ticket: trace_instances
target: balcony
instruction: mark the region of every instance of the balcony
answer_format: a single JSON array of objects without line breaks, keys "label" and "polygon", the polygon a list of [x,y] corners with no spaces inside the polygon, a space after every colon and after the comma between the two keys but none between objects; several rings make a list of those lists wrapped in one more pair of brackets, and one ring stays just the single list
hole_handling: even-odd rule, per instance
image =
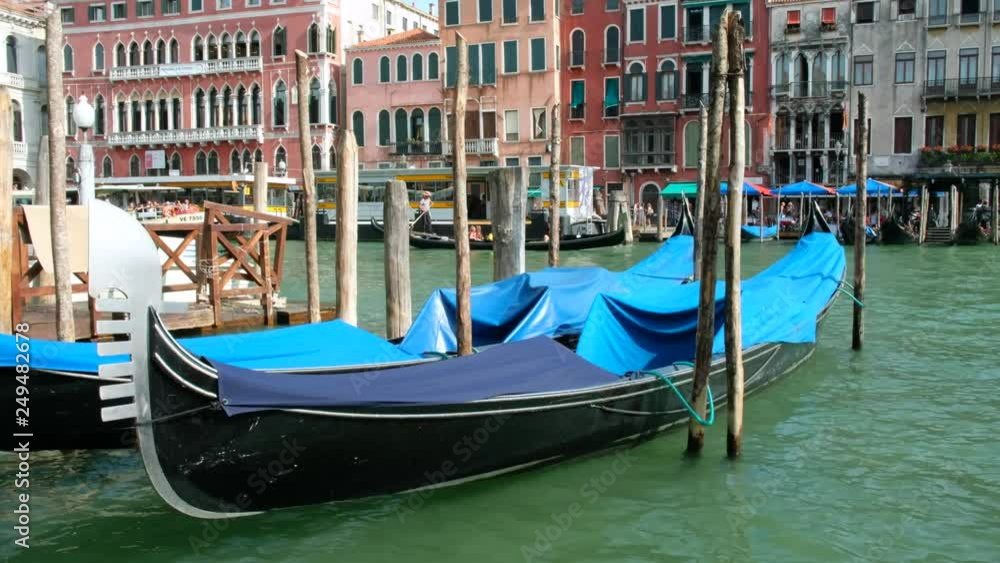
[{"label": "balcony", "polygon": [[923,95],[925,100],[941,100],[965,98],[978,98],[984,96],[990,97],[994,95],[1000,95],[1000,77],[985,77],[981,78],[965,78],[925,81]]},{"label": "balcony", "polygon": [[706,93],[696,93],[694,94],[684,94],[682,97],[682,108],[686,110],[699,110],[703,103],[707,108],[709,104],[709,95]]},{"label": "balcony", "polygon": [[705,43],[709,42],[711,35],[710,26],[704,25],[699,26],[686,26],[684,33],[684,43]]},{"label": "balcony", "polygon": [[28,150],[27,143],[23,142],[18,142],[16,141],[12,143],[13,145],[13,154],[15,158],[26,158]]},{"label": "balcony", "polygon": [[152,131],[118,132],[111,133],[106,137],[109,145],[122,147],[139,146],[173,145],[178,144],[192,146],[197,144],[257,140],[263,138],[263,127],[259,125],[245,125],[240,126]]},{"label": "balcony", "polygon": [[789,129],[775,133],[774,141],[774,151],[785,151],[792,150],[801,151],[809,149],[812,150],[833,150],[837,148],[837,143],[840,142],[843,148],[844,135],[844,131],[830,131],[829,138],[824,141],[824,136],[822,130],[807,136],[805,132],[797,132],[793,143]]},{"label": "balcony", "polygon": [[[488,138],[486,139],[467,139],[465,142],[465,153],[468,155],[490,155],[495,157],[499,155],[498,146],[498,139],[494,138]],[[453,145],[451,141],[443,141],[443,154],[449,156],[453,154]]]},{"label": "balcony", "polygon": [[261,56],[238,58],[154,65],[115,67],[110,70],[110,81],[116,81],[145,80],[150,79],[246,72],[260,72],[263,68]]},{"label": "balcony", "polygon": [[846,94],[848,83],[845,81],[816,81],[812,82],[795,82],[776,85],[772,87],[772,96],[776,98],[802,98],[835,96],[842,97]]},{"label": "balcony", "polygon": [[443,147],[442,142],[418,141],[411,141],[400,143],[391,143],[388,145],[390,155],[401,156],[440,156],[443,152]]},{"label": "balcony", "polygon": [[572,68],[583,67],[585,58],[585,51],[581,50],[572,50],[570,52],[569,67]]},{"label": "balcony", "polygon": [[629,153],[627,152],[622,154],[622,161],[623,167],[637,168],[666,167],[673,166],[676,162],[675,153],[671,152],[643,153]]},{"label": "balcony", "polygon": [[5,72],[0,72],[0,85],[14,89],[24,89],[24,79],[21,75]]},{"label": "balcony", "polygon": [[608,65],[617,65],[621,64],[621,50],[617,48],[608,49],[602,50],[602,59],[603,64]]}]

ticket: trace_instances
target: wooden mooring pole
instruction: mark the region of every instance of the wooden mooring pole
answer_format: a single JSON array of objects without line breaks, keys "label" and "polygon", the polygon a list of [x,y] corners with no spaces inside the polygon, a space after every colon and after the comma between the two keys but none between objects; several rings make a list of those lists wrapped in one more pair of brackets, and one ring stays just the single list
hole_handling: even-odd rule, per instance
[{"label": "wooden mooring pole", "polygon": [[384,247],[384,279],[386,295],[386,335],[389,340],[405,336],[412,322],[409,239],[409,222],[410,208],[406,182],[399,180],[386,181],[385,202],[383,209]]},{"label": "wooden mooring pole", "polygon": [[465,37],[456,32],[457,72],[457,80],[454,97],[453,150],[454,235],[456,242],[456,319],[458,355],[463,356],[472,354],[471,288],[470,249],[468,226],[467,185],[467,171],[465,137],[465,119],[469,78],[468,55]]},{"label": "wooden mooring pole", "polygon": [[527,169],[521,167],[515,168],[503,168],[494,173],[491,189],[493,206],[492,220],[493,248],[493,280],[498,281],[522,274],[525,270],[525,217],[527,201],[526,180]]},{"label": "wooden mooring pole", "polygon": [[731,458],[739,457],[742,451],[744,376],[742,345],[741,250],[743,213],[741,208],[744,202],[742,195],[745,163],[745,126],[744,67],[745,63],[743,47],[744,31],[740,12],[730,12],[728,36],[728,55],[730,110],[730,157],[727,235],[726,240],[725,341],[727,381],[727,455]]},{"label": "wooden mooring pole", "polygon": [[[264,283],[264,293],[261,297],[261,302],[264,313],[264,321],[267,326],[276,324],[274,301],[269,236],[264,232],[259,245],[261,277]],[[254,162],[254,171],[253,198],[255,212],[262,213],[268,213],[268,164],[264,162]],[[257,223],[266,223],[266,221],[258,219]]]},{"label": "wooden mooring pole", "polygon": [[[725,103],[726,78],[728,73],[728,54],[727,19],[720,21],[713,49],[710,84],[710,103],[707,136],[706,180],[703,201],[704,206],[703,219],[700,224],[702,238],[700,244],[701,271],[694,376],[691,405],[698,417],[704,419],[707,408],[707,394],[715,333],[715,305],[716,265],[718,249],[717,241],[721,211],[720,206],[720,179],[719,170],[721,151],[722,126]],[[704,427],[693,415],[689,421],[687,450],[688,454],[699,454],[704,446]]]},{"label": "wooden mooring pole", "polygon": [[991,232],[993,239],[994,245],[1000,245],[1000,185],[995,184],[993,188],[993,194],[991,206],[992,220],[992,225]]},{"label": "wooden mooring pole", "polygon": [[705,211],[705,200],[707,169],[708,132],[708,109],[702,101],[700,105],[699,119],[698,172],[694,216],[694,256],[693,279],[700,280],[701,272],[703,228]]},{"label": "wooden mooring pole", "polygon": [[864,329],[864,312],[863,305],[866,276],[866,233],[868,158],[867,150],[869,133],[868,126],[868,100],[864,93],[858,92],[857,143],[855,147],[856,155],[856,189],[855,222],[854,292],[852,346],[853,350],[861,350],[863,345]]},{"label": "wooden mooring pole", "polygon": [[[70,263],[68,225],[66,198],[66,145],[67,123],[65,96],[63,88],[63,34],[60,9],[52,8],[46,16],[46,44],[47,96],[49,121],[50,203],[51,250],[54,269],[57,339],[66,342],[76,341],[76,334],[72,298],[72,273]],[[10,200],[0,203],[9,206]]]},{"label": "wooden mooring pole", "polygon": [[560,104],[556,103],[552,109],[551,154],[550,181],[550,224],[548,262],[550,267],[557,267],[559,263],[559,254],[561,231],[561,187],[562,187],[560,166],[561,158],[561,133]]},{"label": "wooden mooring pole", "polygon": [[358,148],[354,130],[350,121],[344,120],[348,123],[339,133],[337,188],[336,262],[337,318],[356,326],[358,315],[358,283],[357,264],[358,230],[357,226],[359,182],[358,161]]},{"label": "wooden mooring pole", "polygon": [[928,215],[929,211],[929,195],[930,195],[928,187],[925,185],[921,188],[920,217],[918,240],[918,243],[922,245],[926,243],[928,223],[929,219]]},{"label": "wooden mooring pole", "polygon": [[0,272],[4,273],[0,277],[0,334],[13,334],[13,284],[21,281],[14,281],[10,273],[14,271],[13,266],[14,243],[13,238],[13,208],[11,204],[13,188],[13,145],[11,137],[7,132],[12,131],[12,102],[7,88],[0,88],[0,133],[0,171],[0,220]]},{"label": "wooden mooring pole", "polygon": [[[315,188],[315,178],[312,163],[312,142],[308,111],[309,99],[308,57],[303,51],[295,50],[298,111],[298,121],[301,164],[302,168],[304,209],[302,218],[306,260],[307,294],[307,304],[309,323],[321,322],[316,223],[317,207]],[[356,317],[349,319],[343,317],[341,305],[338,301],[337,307],[338,317],[352,324],[356,324]],[[338,266],[337,272],[338,286],[338,299],[340,296],[340,279],[345,275]],[[338,218],[345,201],[338,198]],[[346,242],[338,237],[338,259],[340,254],[339,249]],[[338,219],[337,229],[340,230],[341,224]],[[338,178],[342,186],[344,179]]]}]

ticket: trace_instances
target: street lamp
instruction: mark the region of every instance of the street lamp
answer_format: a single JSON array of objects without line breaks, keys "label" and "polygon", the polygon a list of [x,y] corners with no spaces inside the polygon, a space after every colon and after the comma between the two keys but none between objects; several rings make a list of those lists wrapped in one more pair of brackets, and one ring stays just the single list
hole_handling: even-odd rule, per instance
[{"label": "street lamp", "polygon": [[279,177],[285,177],[287,173],[287,166],[285,161],[282,160],[277,163],[276,170],[276,175]]},{"label": "street lamp", "polygon": [[95,182],[94,157],[92,148],[87,139],[87,132],[95,123],[95,109],[89,104],[86,96],[81,96],[73,111],[73,118],[76,125],[83,133],[83,138],[79,150],[78,168],[79,178],[79,199],[81,205],[87,205],[95,196]]}]

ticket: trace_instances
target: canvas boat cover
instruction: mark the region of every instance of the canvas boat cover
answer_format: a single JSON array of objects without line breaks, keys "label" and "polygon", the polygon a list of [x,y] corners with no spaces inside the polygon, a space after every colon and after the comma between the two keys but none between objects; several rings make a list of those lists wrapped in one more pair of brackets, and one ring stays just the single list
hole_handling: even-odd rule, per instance
[{"label": "canvas boat cover", "polygon": [[[700,283],[687,285],[614,295],[602,294],[596,300],[581,334],[577,349],[579,355],[602,368],[615,373],[669,366],[676,362],[693,360]],[[846,263],[843,249],[831,233],[814,233],[802,238],[792,252],[763,272],[742,284],[742,324],[744,349],[762,343],[802,343],[815,341],[817,317],[839,286]],[[716,290],[716,336],[713,353],[724,353],[724,284],[718,283]]]},{"label": "canvas boat cover", "polygon": [[778,226],[776,225],[769,227],[764,227],[762,231],[761,226],[753,225],[742,225],[742,232],[747,236],[755,238],[774,238],[778,236]]},{"label": "canvas boat cover", "polygon": [[[420,358],[405,353],[381,338],[341,321],[331,321],[322,323],[270,330],[196,338],[180,339],[179,343],[196,355],[251,369],[289,369],[313,367],[326,367],[414,360]],[[98,356],[96,343],[72,343],[31,340],[31,368],[90,374],[96,374],[99,365],[127,361],[125,356]],[[13,335],[0,335],[0,367],[10,367],[15,365],[17,341]]]},{"label": "canvas boat cover", "polygon": [[[615,273],[596,267],[572,268],[551,268],[524,274],[498,282],[473,288],[470,296],[474,346],[485,346],[543,336],[551,337],[580,333],[594,299],[602,293],[626,294],[638,290],[680,284],[691,276],[693,271],[693,238],[687,235],[672,237],[653,254],[625,272]],[[418,315],[400,346],[404,352],[415,355],[430,351],[443,353],[457,350],[455,316],[456,298],[454,289],[438,289],[430,297]]]},{"label": "canvas boat cover", "polygon": [[298,374],[275,375],[212,362],[219,374],[219,392],[228,415],[284,407],[312,408],[331,407],[369,407],[458,404],[504,396],[580,389],[614,383],[619,380],[618,376],[589,363],[555,341],[544,336],[488,349],[480,353],[444,361],[431,362],[403,368],[345,374],[314,375]]}]

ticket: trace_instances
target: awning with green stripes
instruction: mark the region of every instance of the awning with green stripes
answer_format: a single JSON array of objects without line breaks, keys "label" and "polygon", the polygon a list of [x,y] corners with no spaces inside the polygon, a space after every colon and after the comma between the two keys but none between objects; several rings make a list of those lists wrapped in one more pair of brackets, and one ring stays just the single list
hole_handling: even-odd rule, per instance
[{"label": "awning with green stripes", "polygon": [[539,189],[531,189],[527,191],[527,197],[530,198],[540,198],[542,195],[542,191]]},{"label": "awning with green stripes", "polygon": [[697,192],[697,183],[693,182],[675,182],[668,185],[660,192],[662,196],[667,197],[696,196]]}]

